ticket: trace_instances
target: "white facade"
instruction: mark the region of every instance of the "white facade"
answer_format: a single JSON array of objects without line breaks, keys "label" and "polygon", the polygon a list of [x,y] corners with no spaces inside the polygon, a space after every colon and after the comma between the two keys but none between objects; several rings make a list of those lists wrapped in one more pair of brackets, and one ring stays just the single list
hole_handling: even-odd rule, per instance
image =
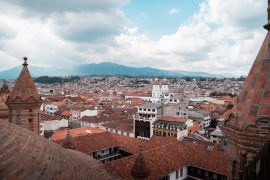
[{"label": "white facade", "polygon": [[125,96],[125,99],[130,99],[137,98],[141,99],[145,101],[151,101],[154,99],[152,97],[148,96],[131,96],[127,95],[129,96]]},{"label": "white facade", "polygon": [[47,131],[54,131],[60,128],[65,127],[67,128],[68,126],[68,120],[66,119],[62,119],[60,120],[41,121],[40,124],[40,135],[43,136],[44,136],[44,132]]},{"label": "white facade", "polygon": [[98,128],[102,127],[100,125],[101,123],[88,122],[80,120],[80,123],[81,127],[87,127]]},{"label": "white facade", "polygon": [[45,104],[44,107],[45,112],[48,114],[52,115],[56,112],[58,111],[58,107],[55,105],[49,104]]},{"label": "white facade", "polygon": [[210,116],[209,115],[203,118],[203,124],[204,128],[206,128],[210,126],[211,120]]},{"label": "white facade", "polygon": [[177,139],[179,140],[183,137],[188,136],[188,129],[186,128],[187,129],[179,130],[177,132]]},{"label": "white facade", "polygon": [[183,180],[187,178],[188,176],[188,167],[184,167],[182,168],[177,170],[173,172],[168,175],[170,177],[167,179],[172,180]]},{"label": "white facade", "polygon": [[135,136],[134,132],[129,132],[113,129],[114,128],[103,127],[102,129],[106,130],[107,131],[112,133],[121,135],[125,136],[132,137],[134,138]]},{"label": "white facade", "polygon": [[89,109],[86,110],[81,112],[80,114],[80,118],[84,117],[85,116],[97,116],[98,114],[98,110],[87,110]]},{"label": "white facade", "polygon": [[152,92],[152,101],[153,103],[162,101],[160,100],[167,97],[167,100],[170,96],[169,95],[169,86],[167,85],[153,85]]}]

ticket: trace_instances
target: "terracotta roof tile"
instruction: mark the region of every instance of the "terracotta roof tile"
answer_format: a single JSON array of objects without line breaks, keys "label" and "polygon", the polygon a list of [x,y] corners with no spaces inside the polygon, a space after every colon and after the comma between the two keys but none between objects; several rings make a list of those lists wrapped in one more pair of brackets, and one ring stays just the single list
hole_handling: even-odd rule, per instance
[{"label": "terracotta roof tile", "polygon": [[177,117],[171,116],[163,116],[159,118],[160,120],[167,121],[181,122],[185,123],[188,119],[188,118]]},{"label": "terracotta roof tile", "polygon": [[270,33],[268,32],[262,45],[260,50],[246,79],[242,90],[239,95],[237,99],[237,105],[233,108],[234,113],[237,113],[237,123],[238,128],[243,129],[250,125],[255,124],[256,120],[264,116],[270,117],[270,78],[269,74],[270,70],[270,50],[269,46],[270,40]]},{"label": "terracotta roof tile", "polygon": [[[104,130],[96,128],[86,127],[83,128],[71,129],[69,131],[72,136],[73,137],[82,136],[88,134],[92,134],[103,133],[104,131]],[[68,132],[68,130],[60,130],[62,131],[58,131],[54,132],[51,138],[52,140],[57,141],[55,140],[60,140],[65,139],[66,136]]]},{"label": "terracotta roof tile", "polygon": [[[226,162],[227,155],[226,151],[222,151],[215,148],[211,151],[208,151],[206,146],[202,144],[195,144],[191,142],[184,142],[173,142],[154,148],[142,151],[145,161],[145,162],[150,169],[150,176],[146,179],[157,179],[161,178],[178,169],[187,166],[191,166],[200,168],[221,174],[226,175],[226,169],[227,165]],[[119,176],[124,179],[132,179],[130,171],[136,159],[136,155],[131,155],[133,156],[126,157],[119,160],[110,162],[106,165],[109,170],[113,173]]]},{"label": "terracotta roof tile", "polygon": [[65,149],[54,143],[36,134],[14,124],[0,121],[0,170],[0,177],[4,179],[103,179],[115,179],[117,178],[108,173],[102,164],[97,162],[96,160],[84,154],[77,151],[69,150]]}]

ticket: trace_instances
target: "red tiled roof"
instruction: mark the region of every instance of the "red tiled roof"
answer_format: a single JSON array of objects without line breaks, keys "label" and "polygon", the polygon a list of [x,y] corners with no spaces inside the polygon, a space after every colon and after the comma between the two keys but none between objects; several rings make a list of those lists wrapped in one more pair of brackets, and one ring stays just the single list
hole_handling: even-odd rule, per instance
[{"label": "red tiled roof", "polygon": [[[83,136],[75,137],[73,139],[76,146],[76,150],[77,150],[81,152],[87,153],[100,150],[105,149],[112,147],[121,146],[122,149],[133,154],[137,153],[139,150],[140,146],[144,149],[149,149],[154,148],[158,146],[166,144],[177,140],[174,138],[165,138],[153,136],[150,141],[147,141],[120,135],[111,133],[109,132],[101,132],[103,133],[93,134],[88,134]],[[56,141],[57,143],[62,144],[62,141]]]},{"label": "red tiled roof", "polygon": [[105,127],[115,129],[127,132],[132,132],[133,130],[133,124],[128,122],[124,122],[127,120],[123,121],[113,121],[105,123],[101,126]]},{"label": "red tiled roof", "polygon": [[187,118],[178,117],[170,116],[163,116],[159,118],[160,120],[167,121],[181,122],[185,122],[184,123],[189,119]]},{"label": "red tiled roof", "polygon": [[61,116],[68,117],[70,116],[70,111],[63,111],[61,114]]},{"label": "red tiled roof", "polygon": [[66,104],[66,102],[60,101],[58,102],[54,102],[50,104],[54,105],[58,107],[67,105]]},{"label": "red tiled roof", "polygon": [[[104,130],[96,128],[86,127],[83,128],[71,129],[69,131],[72,136],[72,137],[83,136],[81,135],[92,134],[103,133],[104,131]],[[57,141],[55,140],[60,140],[65,139],[66,136],[68,132],[68,130],[60,130],[62,131],[58,131],[54,132],[51,138],[52,140]]]},{"label": "red tiled roof", "polygon": [[[143,151],[142,153],[144,157],[145,162],[150,169],[150,176],[146,179],[157,179],[161,178],[178,169],[187,166],[191,166],[200,168],[221,174],[226,175],[227,160],[227,155],[226,151],[219,150],[215,147],[212,151],[207,151],[207,146],[200,144],[189,142],[184,141],[180,142],[175,141],[158,147]],[[123,179],[132,179],[130,171],[136,159],[136,155],[132,155],[119,160],[110,162],[106,165],[109,170],[116,175],[121,177]]]}]

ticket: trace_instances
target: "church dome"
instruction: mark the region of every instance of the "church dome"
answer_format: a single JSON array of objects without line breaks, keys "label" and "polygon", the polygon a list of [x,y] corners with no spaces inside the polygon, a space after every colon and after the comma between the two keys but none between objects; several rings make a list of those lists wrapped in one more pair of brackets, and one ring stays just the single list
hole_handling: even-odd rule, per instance
[{"label": "church dome", "polygon": [[104,180],[111,179],[118,179],[107,173],[103,165],[92,158],[84,154],[77,151],[62,148],[57,144],[46,139],[28,130],[11,123],[0,121],[0,179],[77,179],[75,180],[84,179],[100,179]]}]

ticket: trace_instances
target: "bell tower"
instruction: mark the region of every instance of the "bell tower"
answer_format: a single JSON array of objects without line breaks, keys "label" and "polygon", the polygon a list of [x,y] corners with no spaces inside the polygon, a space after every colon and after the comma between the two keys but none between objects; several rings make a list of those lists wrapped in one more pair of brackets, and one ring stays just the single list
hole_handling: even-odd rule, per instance
[{"label": "bell tower", "polygon": [[27,66],[28,66],[27,61],[27,57],[22,58],[24,59],[23,67],[19,76],[11,93],[8,98],[6,103],[9,109],[9,121],[12,123],[16,124],[29,130],[35,132],[39,134],[40,111],[40,107],[42,102],[41,98],[37,91],[36,87],[33,81]]}]

